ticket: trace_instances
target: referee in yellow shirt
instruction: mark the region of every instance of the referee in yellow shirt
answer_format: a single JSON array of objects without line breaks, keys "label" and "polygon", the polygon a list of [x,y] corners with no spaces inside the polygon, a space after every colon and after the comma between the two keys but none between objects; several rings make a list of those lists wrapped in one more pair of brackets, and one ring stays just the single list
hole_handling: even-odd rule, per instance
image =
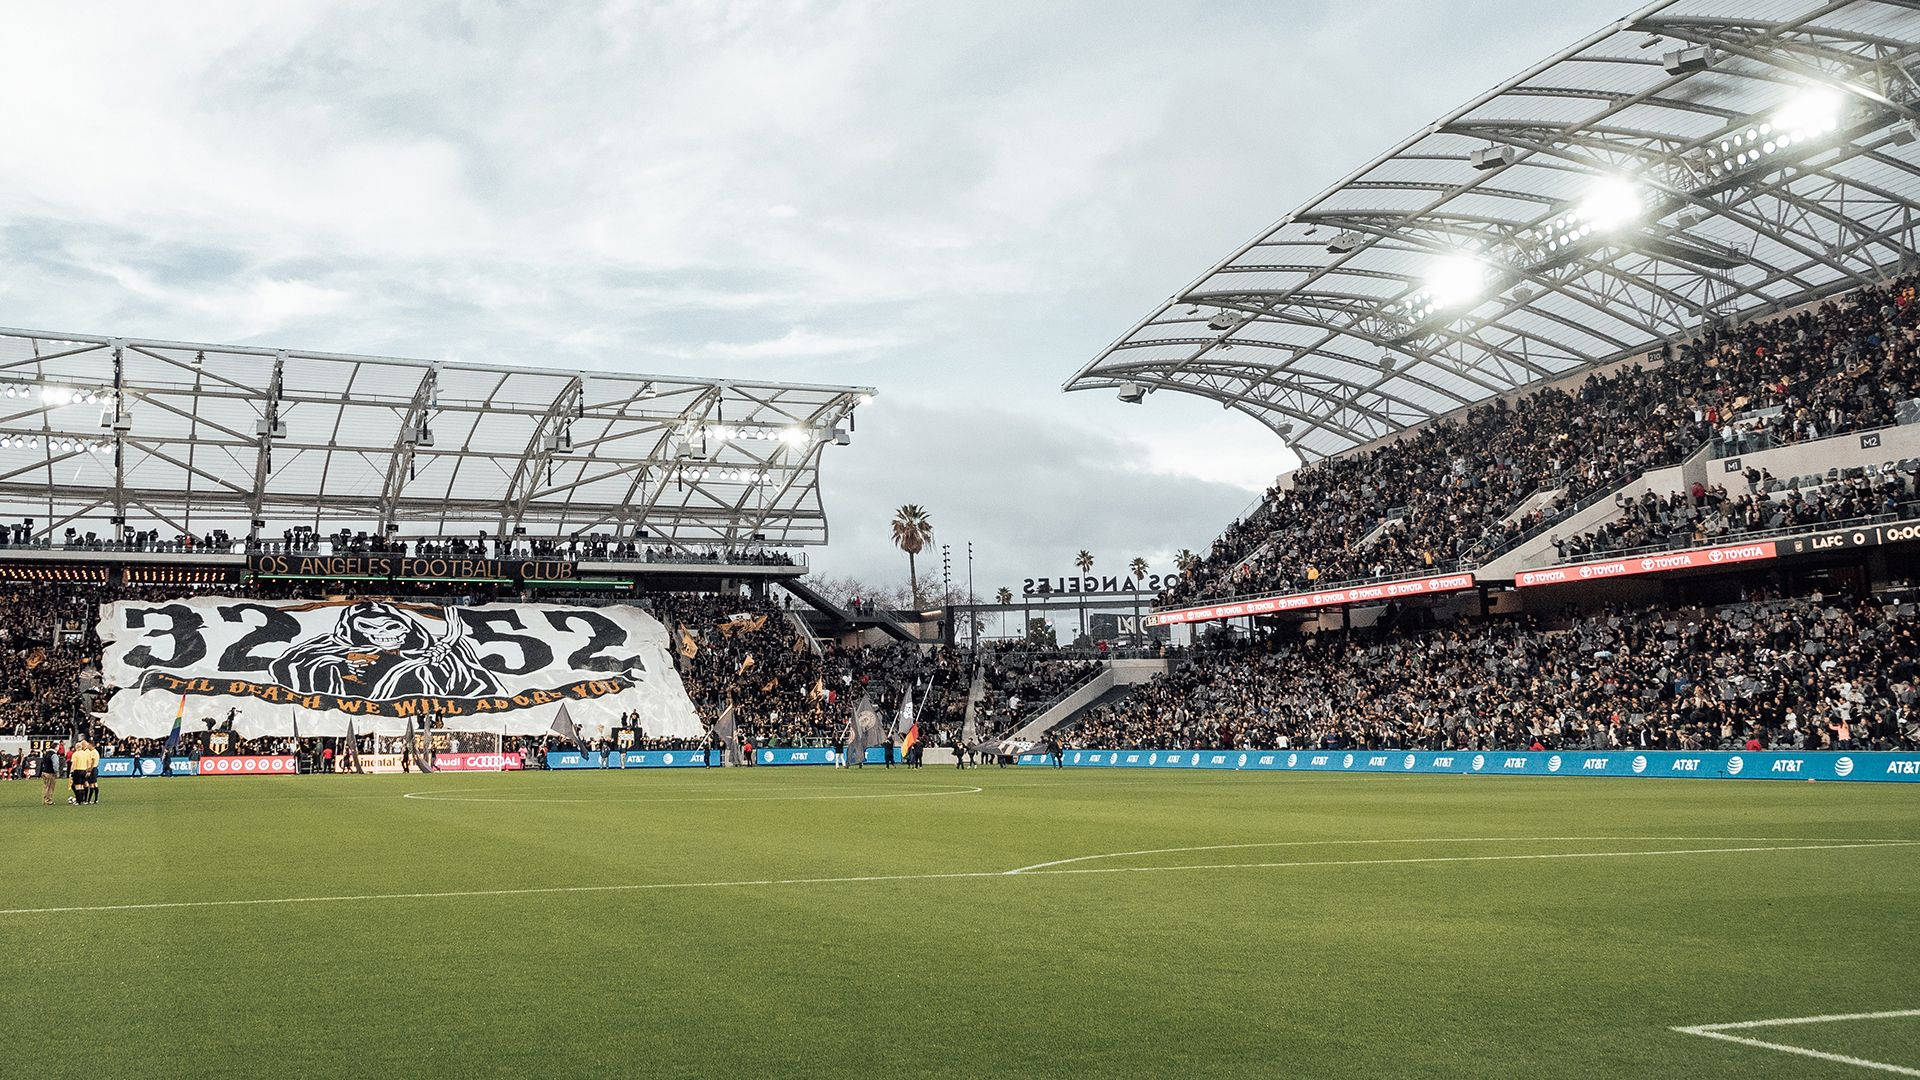
[{"label": "referee in yellow shirt", "polygon": [[83,738],[78,744],[72,756],[70,781],[72,790],[70,802],[76,805],[85,805],[97,802],[99,754],[90,741]]}]

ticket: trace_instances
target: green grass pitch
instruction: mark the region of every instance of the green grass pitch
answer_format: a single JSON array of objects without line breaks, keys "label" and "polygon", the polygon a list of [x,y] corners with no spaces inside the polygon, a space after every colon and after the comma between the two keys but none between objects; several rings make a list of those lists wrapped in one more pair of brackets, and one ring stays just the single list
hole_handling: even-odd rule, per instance
[{"label": "green grass pitch", "polygon": [[[1045,770],[759,769],[490,775],[108,780],[99,807],[41,807],[37,783],[0,784],[7,868],[0,876],[0,1016],[7,1017],[6,1075],[377,1076],[1219,1076],[1838,1077],[1872,1075],[1857,1067],[1673,1032],[1680,1025],[1920,1008],[1920,847],[1867,841],[1920,841],[1920,791],[1903,785]],[[1920,1020],[1764,1029],[1759,1036],[1920,1069]]]}]

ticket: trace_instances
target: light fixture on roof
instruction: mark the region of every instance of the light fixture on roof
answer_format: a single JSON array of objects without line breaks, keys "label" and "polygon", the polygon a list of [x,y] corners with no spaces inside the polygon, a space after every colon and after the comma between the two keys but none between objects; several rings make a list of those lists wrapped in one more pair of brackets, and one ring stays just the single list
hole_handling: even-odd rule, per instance
[{"label": "light fixture on roof", "polygon": [[197,370],[203,368],[205,361],[205,355],[204,350],[197,350],[191,364],[192,368]]},{"label": "light fixture on roof", "polygon": [[1761,131],[1761,135],[1772,134],[1790,144],[1799,140],[1833,132],[1838,126],[1844,106],[1844,100],[1840,92],[1829,87],[1814,87],[1805,91],[1774,114],[1771,122],[1774,132]]},{"label": "light fixture on roof", "polygon": [[1515,149],[1508,145],[1482,147],[1473,151],[1468,158],[1473,169],[1480,171],[1490,171],[1513,164],[1517,157]]},{"label": "light fixture on roof", "polygon": [[1118,393],[1118,400],[1124,403],[1139,405],[1143,403],[1146,392],[1145,387],[1138,383],[1132,382],[1122,383]]},{"label": "light fixture on roof", "polygon": [[780,440],[790,447],[802,447],[811,441],[811,436],[807,429],[797,426],[785,428],[780,434]]},{"label": "light fixture on roof", "polygon": [[1705,46],[1695,46],[1672,51],[1662,55],[1662,68],[1670,75],[1677,75],[1693,73],[1708,70],[1712,62],[1711,50]]},{"label": "light fixture on roof", "polygon": [[1594,184],[1578,207],[1579,215],[1596,229],[1609,231],[1638,218],[1645,209],[1638,186],[1624,177],[1605,177]]},{"label": "light fixture on roof", "polygon": [[1352,232],[1343,232],[1332,238],[1327,245],[1326,249],[1329,254],[1345,254],[1356,250],[1362,239],[1359,234]]},{"label": "light fixture on roof", "polygon": [[1440,258],[1429,267],[1426,277],[1427,287],[1435,304],[1440,307],[1455,307],[1476,300],[1484,293],[1487,283],[1487,267],[1479,258],[1469,253],[1462,252]]},{"label": "light fixture on roof", "polygon": [[1911,120],[1904,120],[1892,126],[1889,132],[1890,141],[1895,145],[1904,146],[1913,144],[1916,140],[1916,123]]}]

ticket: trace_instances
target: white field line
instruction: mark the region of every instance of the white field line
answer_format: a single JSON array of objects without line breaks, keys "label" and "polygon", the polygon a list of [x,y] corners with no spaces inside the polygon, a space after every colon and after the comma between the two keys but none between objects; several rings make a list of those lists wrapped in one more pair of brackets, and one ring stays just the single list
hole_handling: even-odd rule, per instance
[{"label": "white field line", "polygon": [[[33,915],[230,907],[273,906],[389,900],[407,900],[628,892],[667,890],[822,885],[885,882],[1006,878],[1007,871],[984,871],[804,878],[536,887],[504,889],[184,901],[0,909],[0,916]],[[1018,875],[1024,878],[1059,875],[1082,875],[1230,869],[1265,869],[1598,858],[1851,849],[1920,845],[1920,841],[1880,841],[1772,846],[1624,851],[1343,860],[1139,867],[1092,867],[1034,870]]]},{"label": "white field line", "polygon": [[1149,849],[1086,855],[1043,862],[1004,871],[1008,875],[1029,873],[1048,868],[1084,862],[1137,856],[1207,851],[1319,846],[1461,843],[1648,841],[1675,842],[1744,842],[1829,844],[1843,845],[1886,843],[1892,845],[1920,843],[1895,839],[1879,840],[1872,838],[1750,837],[1744,836],[1647,836],[1611,835],[1607,836],[1517,836],[1495,837],[1446,837],[1399,839],[1353,839],[1259,842]]},{"label": "white field line", "polygon": [[1920,1069],[1786,1044],[1727,1034],[1728,1031],[1780,1026],[1913,1017],[1920,1016],[1920,1008],[1877,1012],[1827,1015],[1676,1027],[1669,1029],[1679,1033],[1704,1037],[1878,1071],[1920,1077]]},{"label": "white field line", "polygon": [[634,798],[609,797],[585,799],[506,796],[500,797],[463,796],[431,791],[403,793],[402,798],[433,802],[493,803],[506,804],[551,803],[679,803],[769,801],[827,801],[929,797],[983,793],[985,789],[975,786],[954,789],[923,791],[857,794],[778,794],[743,796],[638,797]]}]

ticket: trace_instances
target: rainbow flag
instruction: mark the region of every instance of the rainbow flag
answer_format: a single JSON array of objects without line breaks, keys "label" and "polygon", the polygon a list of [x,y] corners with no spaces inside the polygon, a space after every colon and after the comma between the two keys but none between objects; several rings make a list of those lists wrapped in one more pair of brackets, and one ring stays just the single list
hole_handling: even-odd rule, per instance
[{"label": "rainbow flag", "polygon": [[170,756],[177,746],[181,738],[186,700],[186,695],[182,693],[170,733],[164,742],[163,756]]}]

